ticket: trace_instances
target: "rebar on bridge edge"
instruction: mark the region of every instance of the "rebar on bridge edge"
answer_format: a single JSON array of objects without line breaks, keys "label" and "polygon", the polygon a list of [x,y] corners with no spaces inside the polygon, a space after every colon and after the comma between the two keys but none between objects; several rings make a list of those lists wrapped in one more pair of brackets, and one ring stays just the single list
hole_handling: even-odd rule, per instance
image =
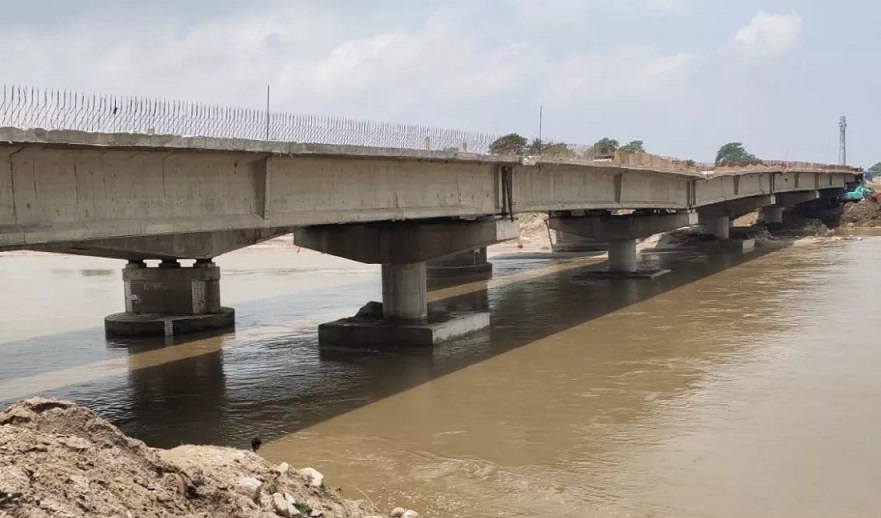
[{"label": "rebar on bridge edge", "polygon": [[[105,133],[158,134],[182,136],[255,140],[274,140],[282,142],[361,146],[421,150],[448,150],[490,155],[490,146],[500,135],[483,132],[434,128],[424,126],[295,113],[271,112],[269,102],[270,86],[267,85],[267,109],[232,107],[178,100],[162,100],[149,97],[89,94],[66,90],[37,88],[3,84],[0,100],[0,127],[13,127],[25,129],[68,130]],[[762,164],[767,166],[829,168],[835,165],[772,161],[764,160]],[[573,157],[592,159],[592,146],[564,144]],[[687,161],[699,170],[714,170],[716,164],[703,164]],[[684,161],[666,157],[657,157],[677,163]]]},{"label": "rebar on bridge edge", "polygon": [[231,107],[176,100],[161,100],[147,97],[86,94],[65,90],[3,85],[0,99],[0,125],[27,129],[68,130],[115,133],[154,134],[260,140],[274,140],[288,142],[364,146],[409,149],[457,150],[480,154],[489,154],[489,146],[498,136],[489,133],[435,128],[409,124],[390,123],[340,117],[290,113],[270,111],[270,88],[268,84],[266,110],[240,107]]}]

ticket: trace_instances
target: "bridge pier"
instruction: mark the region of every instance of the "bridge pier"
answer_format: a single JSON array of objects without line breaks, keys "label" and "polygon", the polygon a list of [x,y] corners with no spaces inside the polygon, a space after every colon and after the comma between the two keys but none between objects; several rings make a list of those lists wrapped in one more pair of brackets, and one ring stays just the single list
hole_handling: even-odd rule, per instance
[{"label": "bridge pier", "polygon": [[760,209],[760,218],[768,228],[780,228],[783,224],[783,207],[778,205],[771,206],[767,206]]},{"label": "bridge pier", "polygon": [[108,337],[128,337],[171,336],[233,327],[235,315],[233,309],[220,306],[220,269],[211,260],[200,259],[191,267],[182,267],[176,259],[164,259],[158,267],[148,267],[143,260],[131,260],[123,270],[126,312],[109,315],[105,319],[105,332]]},{"label": "bridge pier", "polygon": [[299,246],[365,263],[382,265],[382,303],[368,303],[353,317],[319,325],[319,345],[384,347],[393,346],[429,346],[484,329],[490,325],[489,311],[459,311],[429,310],[427,292],[428,262],[438,258],[469,254],[480,256],[474,251],[495,243],[517,238],[520,226],[514,221],[490,219],[471,221],[446,220],[332,225],[303,227],[296,230],[295,241]]},{"label": "bridge pier", "polygon": [[718,216],[716,217],[708,218],[706,223],[709,230],[715,237],[717,240],[726,241],[730,238],[730,216]]},{"label": "bridge pier", "polygon": [[492,265],[487,258],[487,247],[481,247],[476,249],[458,253],[448,256],[428,261],[427,266],[427,277],[430,279],[437,279],[457,277],[475,277],[486,278],[491,277],[492,271]]},{"label": "bridge pier", "polygon": [[637,272],[637,258],[636,239],[625,239],[621,240],[613,240],[609,242],[608,251],[608,272],[616,274],[629,274]]},{"label": "bridge pier", "polygon": [[571,216],[564,213],[551,215],[549,225],[552,229],[608,243],[608,267],[606,271],[597,271],[592,274],[603,277],[640,278],[653,278],[668,272],[666,270],[648,269],[640,269],[636,244],[638,239],[643,239],[656,234],[695,224],[697,220],[697,214],[691,211],[667,212],[648,211],[625,215],[600,214],[580,216]]},{"label": "bridge pier", "polygon": [[388,264],[382,265],[382,297],[383,319],[387,321],[419,321],[427,318],[427,296],[426,263],[422,262],[403,264]]}]

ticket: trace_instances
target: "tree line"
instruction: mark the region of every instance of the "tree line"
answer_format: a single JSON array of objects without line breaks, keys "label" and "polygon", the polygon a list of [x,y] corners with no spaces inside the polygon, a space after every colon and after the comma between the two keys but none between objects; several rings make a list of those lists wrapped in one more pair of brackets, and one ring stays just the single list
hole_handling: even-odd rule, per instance
[{"label": "tree line", "polygon": [[[621,145],[618,140],[606,137],[599,140],[579,154],[572,146],[565,143],[552,141],[544,142],[537,138],[530,141],[526,138],[516,133],[511,133],[498,138],[490,144],[489,150],[492,155],[513,156],[534,156],[538,155],[559,158],[583,158],[592,159],[597,157],[614,155],[615,152],[634,153],[646,153],[643,140],[634,140]],[[739,163],[759,162],[758,158],[747,151],[741,142],[733,142],[722,145],[716,154],[715,165],[725,165]],[[878,172],[881,173],[881,163],[878,163]]]}]

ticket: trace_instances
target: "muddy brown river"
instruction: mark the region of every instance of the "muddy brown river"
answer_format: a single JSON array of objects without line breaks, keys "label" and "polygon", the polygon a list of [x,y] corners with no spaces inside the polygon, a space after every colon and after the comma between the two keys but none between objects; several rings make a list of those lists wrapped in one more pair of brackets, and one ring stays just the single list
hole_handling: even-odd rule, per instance
[{"label": "muddy brown river", "polygon": [[350,498],[369,498],[379,506],[402,505],[418,510],[423,517],[858,517],[881,516],[881,329],[881,239],[868,237],[861,241],[830,241],[748,254],[692,251],[648,256],[674,273],[653,280],[603,281],[585,275],[596,258],[513,256],[496,260],[493,281],[432,287],[431,304],[490,309],[493,329],[429,350],[389,351],[319,350],[316,333],[317,323],[352,314],[363,302],[380,299],[379,269],[324,256],[268,249],[242,251],[220,258],[224,304],[237,308],[236,333],[179,340],[108,341],[103,336],[102,318],[123,308],[121,262],[81,257],[0,255],[0,405],[37,394],[82,402],[149,445],[169,447],[188,441],[246,448],[252,435],[261,435],[268,459],[317,468]]}]

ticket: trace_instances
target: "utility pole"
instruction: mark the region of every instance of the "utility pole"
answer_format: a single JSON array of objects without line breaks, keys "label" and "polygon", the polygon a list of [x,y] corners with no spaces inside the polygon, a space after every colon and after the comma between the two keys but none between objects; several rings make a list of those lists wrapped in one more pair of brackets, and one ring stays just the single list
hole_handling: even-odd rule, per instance
[{"label": "utility pole", "polygon": [[840,133],[839,160],[839,165],[847,165],[846,140],[846,133],[847,123],[846,116],[841,116],[839,121]]},{"label": "utility pole", "polygon": [[542,155],[543,142],[542,141],[542,135],[543,113],[543,105],[540,105],[539,116],[539,135],[538,139],[539,145],[539,155]]},{"label": "utility pole", "polygon": [[267,84],[266,91],[266,105],[265,122],[266,126],[265,131],[265,140],[268,141],[270,140],[270,86],[271,85]]}]

